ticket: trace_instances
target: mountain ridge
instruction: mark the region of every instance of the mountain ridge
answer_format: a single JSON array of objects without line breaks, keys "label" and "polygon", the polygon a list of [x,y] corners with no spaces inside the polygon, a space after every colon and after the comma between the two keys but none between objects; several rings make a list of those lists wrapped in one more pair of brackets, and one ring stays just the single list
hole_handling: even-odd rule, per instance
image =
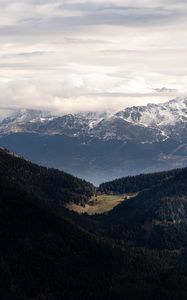
[{"label": "mountain ridge", "polygon": [[[87,179],[97,185],[104,181],[108,181],[118,177],[154,172],[184,167],[187,165],[187,123],[184,117],[187,113],[186,107],[187,103],[186,98],[183,99],[177,98],[166,103],[160,104],[152,104],[142,107],[127,108],[119,113],[111,115],[104,113],[88,113],[72,114],[61,116],[55,116],[49,112],[36,111],[30,110],[24,110],[16,115],[6,118],[0,125],[0,145],[11,150],[28,159],[39,164],[64,170],[79,177]],[[155,121],[155,109],[160,114],[156,120],[158,124],[146,126],[141,124],[140,119],[145,115],[150,117],[153,109],[153,118]],[[165,120],[168,122],[168,113],[175,117],[174,125],[163,125],[163,112]],[[138,120],[129,122],[129,115],[133,115],[136,120],[137,116],[137,110],[142,110],[138,114]],[[160,126],[160,118],[162,122]]]},{"label": "mountain ridge", "polygon": [[34,195],[37,194],[41,198],[46,198],[53,206],[53,201],[60,207],[68,202],[72,202],[81,204],[85,204],[95,192],[95,187],[90,183],[59,170],[46,168],[46,167],[39,166],[26,160],[14,153],[0,147],[0,177],[4,177],[8,178],[13,182],[15,181],[22,189]]},{"label": "mountain ridge", "polygon": [[[19,132],[27,132],[52,135],[53,134],[65,134],[69,136],[91,138],[106,139],[119,139],[124,141],[137,139],[137,136],[143,142],[148,142],[163,141],[171,137],[176,139],[179,133],[174,130],[174,126],[178,125],[181,132],[186,129],[187,119],[187,98],[177,98],[167,102],[158,104],[148,104],[144,106],[138,106],[128,107],[123,110],[113,114],[92,112],[84,113],[61,115],[56,115],[49,112],[43,112],[39,110],[21,110],[6,118],[0,123],[0,133],[1,135]],[[123,128],[126,128],[126,133],[123,132]],[[141,128],[143,128],[145,134],[143,134]],[[138,134],[134,133],[138,130]]]},{"label": "mountain ridge", "polygon": [[99,189],[101,192],[112,193],[138,192],[137,196],[129,200],[125,201],[121,204],[117,206],[108,215],[101,217],[103,216],[97,218],[103,222],[104,232],[106,229],[106,234],[116,238],[120,243],[131,246],[145,246],[149,248],[171,249],[180,249],[187,246],[187,168],[183,168],[166,172],[139,175],[137,176],[118,179],[101,185]]}]

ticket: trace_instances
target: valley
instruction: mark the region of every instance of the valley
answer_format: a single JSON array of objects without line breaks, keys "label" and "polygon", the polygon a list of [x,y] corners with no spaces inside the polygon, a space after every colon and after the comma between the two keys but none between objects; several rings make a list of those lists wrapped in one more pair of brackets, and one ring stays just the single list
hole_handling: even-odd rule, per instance
[{"label": "valley", "polygon": [[[148,299],[161,300],[169,299],[178,300],[185,299],[186,295],[187,261],[187,199],[187,168],[164,172],[125,177],[101,184],[97,189],[90,183],[58,170],[46,168],[32,163],[5,149],[0,149],[0,236],[1,240],[0,255],[0,273],[1,279],[0,290],[1,300],[14,299],[23,300],[38,299],[60,300],[64,297],[69,300],[80,299],[86,299],[88,295],[91,300],[123,300],[125,295],[126,299],[142,300]],[[65,207],[73,207],[79,214]]]},{"label": "valley", "polygon": [[[187,157],[186,122],[185,115],[186,99],[176,99],[164,104],[128,108],[112,117],[105,114],[85,113],[76,115],[54,116],[46,112],[31,110],[21,111],[3,120],[0,125],[0,219],[0,236],[1,240],[0,255],[0,276],[3,283],[0,287],[1,300],[23,300],[38,299],[62,300],[86,299],[89,295],[89,300],[124,300],[124,295],[129,300],[163,300],[167,299],[178,300],[185,299],[187,294],[187,188]],[[28,276],[24,275],[29,271]]]},{"label": "valley", "polygon": [[130,195],[120,195],[118,194],[116,195],[100,194],[91,197],[91,199],[84,205],[79,205],[74,203],[66,205],[67,208],[71,210],[80,214],[85,213],[89,215],[101,214],[106,213],[110,211],[115,207],[124,201],[126,201],[126,200],[136,196],[138,194]]},{"label": "valley", "polygon": [[187,0],[134,0],[0,0],[0,300],[187,300],[187,61],[186,57],[187,43]]}]

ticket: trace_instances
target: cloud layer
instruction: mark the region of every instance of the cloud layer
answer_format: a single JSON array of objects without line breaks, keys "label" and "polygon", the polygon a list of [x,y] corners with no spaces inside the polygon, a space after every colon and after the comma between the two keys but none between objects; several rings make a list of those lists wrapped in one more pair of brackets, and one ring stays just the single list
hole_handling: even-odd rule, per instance
[{"label": "cloud layer", "polygon": [[22,1],[0,0],[1,9],[0,14],[0,110],[7,110],[22,107],[34,107],[60,111],[65,113],[83,110],[117,110],[129,105],[137,105],[149,102],[158,102],[187,94],[187,63],[186,56],[187,44],[186,19],[187,7],[186,1],[168,0],[163,1],[141,0],[94,0],[90,1],[80,0],[26,0]]}]

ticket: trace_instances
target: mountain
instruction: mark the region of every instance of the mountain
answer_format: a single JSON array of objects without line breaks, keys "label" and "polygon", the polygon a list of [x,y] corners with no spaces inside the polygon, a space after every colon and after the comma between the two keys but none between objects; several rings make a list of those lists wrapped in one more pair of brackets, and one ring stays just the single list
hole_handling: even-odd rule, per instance
[{"label": "mountain", "polygon": [[2,120],[0,127],[0,134],[4,135],[12,133],[16,133],[25,131],[28,124],[36,124],[46,122],[48,122],[53,119],[52,115],[48,112],[44,112],[39,110],[29,109],[23,109],[15,112],[10,116]]},{"label": "mountain", "polygon": [[134,193],[141,192],[145,190],[151,189],[158,185],[158,186],[162,183],[169,180],[170,179],[175,177],[176,175],[181,173],[181,169],[176,169],[174,170],[168,171],[155,173],[147,174],[142,174],[135,176],[130,176],[117,179],[116,179],[112,181],[103,183],[98,187],[98,191],[102,193],[111,194],[119,194]]},{"label": "mountain", "polygon": [[110,235],[122,244],[138,246],[145,246],[151,248],[168,249],[180,249],[187,246],[187,168],[179,170],[174,170],[162,173],[141,175],[133,177],[123,178],[103,184],[99,187],[99,191],[111,194],[114,193],[131,193],[138,192],[137,196],[124,202],[118,206],[110,213],[106,216],[101,217],[107,235]]},{"label": "mountain", "polygon": [[187,120],[187,98],[177,98],[168,102],[160,104],[149,104],[145,106],[130,107],[110,116],[106,113],[84,113],[64,115],[60,116],[54,115],[48,112],[44,112],[37,110],[31,110],[27,109],[18,111],[11,116],[4,119],[0,125],[0,133],[3,135],[13,133],[22,132],[44,134],[52,135],[57,134],[62,134],[73,137],[86,138],[95,138],[108,140],[112,139],[123,140],[121,141],[135,140],[141,142],[150,142],[163,141],[169,138],[182,138],[185,133]]},{"label": "mountain", "polygon": [[68,202],[81,203],[83,204],[87,202],[91,196],[95,193],[95,189],[93,185],[85,181],[72,176],[64,172],[53,169],[48,169],[34,164],[21,158],[15,154],[8,151],[4,149],[0,149],[0,176],[10,179],[12,182],[16,182],[16,184],[28,193],[35,195],[40,198],[44,198],[50,202],[51,204],[56,203],[56,205],[61,206]]},{"label": "mountain", "polygon": [[104,113],[82,113],[57,116],[52,113],[32,110],[22,110],[3,120],[0,124],[0,145],[14,151],[32,161],[49,167],[53,167],[61,169],[92,182],[97,185],[104,181],[108,181],[118,177],[154,172],[183,167],[187,165],[187,154],[186,121],[187,111],[186,106],[187,102],[186,98],[183,99],[177,98],[166,103],[158,104],[148,104],[147,106],[126,108],[122,111],[112,115]]},{"label": "mountain", "polygon": [[[31,180],[31,176],[26,175],[34,170],[36,166],[31,167],[27,162],[22,161],[22,171],[26,176],[23,185],[21,178],[15,176],[15,168],[18,163],[17,158],[1,151],[1,167],[3,155],[3,164],[9,166],[9,175],[0,173],[0,236],[1,240],[0,251],[0,292],[2,300],[25,300],[36,299],[40,300],[45,299],[55,300],[66,299],[70,300],[77,299],[85,299],[89,296],[90,299],[112,299],[112,293],[111,289],[113,272],[119,272],[120,268],[119,262],[123,260],[122,252],[113,248],[108,244],[104,242],[97,241],[95,237],[90,235],[85,231],[73,224],[73,221],[67,219],[66,215],[61,214],[60,218],[56,217],[52,212],[41,204],[53,199],[50,190],[45,188],[45,193],[39,192],[44,190],[45,174],[42,173],[43,180],[38,182],[38,188],[32,192],[29,188],[29,183],[33,184]],[[72,182],[67,192],[70,196],[75,184]],[[114,263],[108,264],[108,262],[112,261],[114,256],[119,258]],[[18,175],[22,172],[19,168],[17,171]]]},{"label": "mountain", "polygon": [[21,132],[34,133],[49,135],[56,135],[56,134],[82,138],[86,136],[91,135],[92,128],[96,126],[107,114],[101,113],[86,113],[62,115],[63,116],[54,115],[49,112],[44,112],[37,110],[24,109],[26,110],[21,110],[15,113],[11,116],[4,119],[0,125],[0,134],[4,135],[8,134]]},{"label": "mountain", "polygon": [[[185,248],[175,252],[140,248],[131,248],[116,246],[115,241],[90,233],[84,228],[77,224],[77,217],[72,214],[68,214],[65,209],[58,214],[59,207],[57,203],[57,211],[51,210],[51,205],[46,205],[55,198],[54,188],[51,194],[51,188],[56,183],[55,179],[60,175],[52,176],[51,171],[32,164],[13,154],[2,149],[0,153],[1,168],[5,168],[0,172],[0,236],[1,240],[0,249],[0,292],[2,300],[29,300],[34,299],[41,300],[45,299],[56,300],[64,299],[71,300],[75,299],[106,300],[120,300],[124,299],[145,300],[167,299],[178,300],[185,299],[187,294],[186,284],[187,272],[187,252]],[[70,195],[76,188],[76,182],[72,181],[66,192]],[[40,177],[37,186],[33,183],[34,177]],[[46,175],[49,171],[48,180],[49,189],[46,185]],[[86,216],[79,216],[84,224]],[[57,191],[59,186],[59,182],[57,182]],[[90,223],[95,221],[90,218]],[[60,180],[62,186],[64,180]],[[63,188],[60,193],[64,194]]]},{"label": "mountain", "polygon": [[160,129],[163,135],[166,139],[170,138],[181,139],[185,138],[186,131],[187,117],[187,98],[177,98],[166,103],[158,104],[149,104],[145,106],[126,108],[125,110],[120,112],[116,114],[116,116],[132,124],[146,127],[154,129]]}]

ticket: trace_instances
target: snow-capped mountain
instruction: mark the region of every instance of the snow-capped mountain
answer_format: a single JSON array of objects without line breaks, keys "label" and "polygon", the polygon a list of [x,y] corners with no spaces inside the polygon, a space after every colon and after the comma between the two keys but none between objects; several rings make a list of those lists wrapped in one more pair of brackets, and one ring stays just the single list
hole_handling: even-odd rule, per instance
[{"label": "snow-capped mountain", "polygon": [[55,135],[57,134],[62,135],[66,135],[76,137],[81,137],[89,134],[95,126],[105,118],[106,118],[107,114],[103,113],[84,113],[63,115],[61,116],[52,114],[49,112],[45,112],[38,110],[21,110],[16,112],[2,121],[0,124],[0,134],[2,135],[21,132],[34,133],[49,135]]},{"label": "snow-capped mountain", "polygon": [[186,123],[187,121],[187,98],[177,98],[175,99],[165,103],[159,104],[149,104],[146,106],[140,106],[127,108],[123,111],[120,112],[115,115],[131,123],[138,125],[142,125],[148,127],[159,128],[163,128],[166,126],[173,126],[179,123]]},{"label": "snow-capped mountain", "polygon": [[180,134],[184,135],[187,127],[187,98],[177,98],[166,103],[158,104],[148,104],[147,106],[131,107],[124,110],[116,114],[116,116],[132,124],[146,127],[156,129],[160,129],[162,133],[166,138],[179,136]]},{"label": "snow-capped mountain", "polygon": [[85,113],[62,115],[55,115],[49,112],[33,110],[22,110],[3,120],[0,124],[0,146],[11,150],[32,161],[46,166],[59,168],[80,177],[85,178],[97,184],[103,181],[127,175],[133,175],[139,173],[154,172],[174,168],[179,168],[187,165],[187,98],[181,99],[177,98],[166,103],[160,104],[149,104],[146,106],[126,108],[124,110],[112,115],[104,113]]},{"label": "snow-capped mountain", "polygon": [[4,119],[0,124],[0,134],[8,134],[13,133],[24,132],[29,124],[45,123],[50,121],[54,118],[53,117],[49,112],[31,109],[23,109],[15,112],[10,116]]},{"label": "snow-capped mountain", "polygon": [[187,98],[177,98],[175,99],[165,103],[159,104],[149,104],[146,106],[135,106],[127,108],[123,111],[120,112],[116,114],[116,116],[122,118],[122,119],[134,124],[138,125],[142,125],[148,127],[158,127],[162,128],[166,126],[173,126],[179,123],[187,122]]},{"label": "snow-capped mountain", "polygon": [[162,132],[158,129],[154,129],[140,125],[137,125],[129,122],[115,115],[111,117],[104,119],[95,126],[90,132],[93,138],[94,137],[103,140],[118,140],[125,141],[134,140],[138,142],[146,143],[146,142],[150,143],[154,141],[159,141],[164,139]]},{"label": "snow-capped mountain", "polygon": [[143,143],[149,143],[161,141],[164,141],[170,138],[177,139],[181,139],[186,136],[187,122],[187,98],[177,98],[168,102],[160,104],[149,104],[145,106],[129,107],[113,115],[109,115],[106,113],[87,113],[71,114],[59,116],[50,113],[37,110],[22,110],[15,113],[11,116],[3,120],[0,124],[0,134],[2,135],[21,132],[34,133],[48,135],[64,135],[89,140],[94,138],[102,140],[118,140],[125,141],[134,140]]}]

